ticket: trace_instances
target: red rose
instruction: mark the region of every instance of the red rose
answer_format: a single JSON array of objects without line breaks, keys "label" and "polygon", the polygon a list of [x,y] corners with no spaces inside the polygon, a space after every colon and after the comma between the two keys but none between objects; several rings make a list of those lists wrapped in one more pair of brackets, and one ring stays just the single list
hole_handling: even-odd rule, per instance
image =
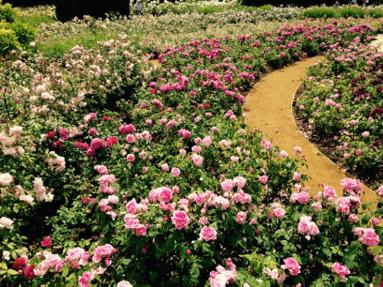
[{"label": "red rose", "polygon": [[49,236],[46,236],[42,238],[44,239],[40,242],[40,244],[41,246],[47,248],[51,247],[52,245],[52,238]]},{"label": "red rose", "polygon": [[13,262],[12,269],[13,269],[17,271],[24,269],[27,264],[27,262],[26,258],[22,257],[18,258],[17,258],[14,263]]},{"label": "red rose", "polygon": [[29,265],[27,266],[26,266],[23,272],[23,275],[25,278],[30,280],[33,279],[34,275],[34,265]]}]

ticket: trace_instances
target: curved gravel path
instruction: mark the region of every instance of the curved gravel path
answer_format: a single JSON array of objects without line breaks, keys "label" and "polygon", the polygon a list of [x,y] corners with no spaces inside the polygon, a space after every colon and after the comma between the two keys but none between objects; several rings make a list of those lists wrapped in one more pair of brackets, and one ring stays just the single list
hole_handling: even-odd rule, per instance
[{"label": "curved gravel path", "polygon": [[[301,155],[306,160],[307,168],[302,168],[301,172],[309,176],[310,180],[306,182],[306,187],[310,188],[311,193],[316,193],[320,190],[322,185],[329,185],[335,188],[340,195],[342,188],[339,182],[347,176],[346,172],[322,153],[318,149],[314,144],[309,141],[299,129],[295,121],[292,104],[294,97],[306,74],[307,68],[316,64],[325,57],[313,57],[301,61],[284,68],[272,72],[267,75],[256,84],[247,96],[244,108],[244,115],[247,126],[251,129],[259,130],[277,146],[286,151],[293,156],[295,146],[301,146],[303,151]],[[364,189],[363,201],[374,201],[376,198],[376,193],[364,185]]]}]

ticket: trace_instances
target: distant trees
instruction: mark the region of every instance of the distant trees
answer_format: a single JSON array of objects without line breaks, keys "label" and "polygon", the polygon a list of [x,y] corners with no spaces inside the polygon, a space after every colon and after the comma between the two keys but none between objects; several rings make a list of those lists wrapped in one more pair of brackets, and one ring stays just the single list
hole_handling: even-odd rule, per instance
[{"label": "distant trees", "polygon": [[96,17],[103,17],[107,13],[118,13],[122,15],[129,15],[129,0],[56,0],[56,13],[58,20],[62,21],[66,21],[71,19],[75,17],[81,17],[85,15],[90,15]]},{"label": "distant trees", "polygon": [[[276,6],[285,5],[283,6],[289,5],[300,6],[305,7],[315,5],[333,5],[337,2],[340,4],[348,4],[352,1],[348,0],[337,0],[339,1],[333,0],[281,0],[243,0],[243,4],[247,5],[251,5],[258,6],[270,4]],[[368,4],[382,4],[383,0],[370,0]],[[363,4],[364,0],[357,0],[358,4]]]},{"label": "distant trees", "polygon": [[129,15],[129,0],[4,0],[3,3],[10,3],[14,6],[26,6],[24,7],[32,6],[48,4],[51,5],[56,5],[56,12],[58,20],[62,21],[66,21],[71,19],[75,17],[81,17],[85,15],[89,15],[97,17],[103,17],[107,13],[118,13],[122,15]]}]

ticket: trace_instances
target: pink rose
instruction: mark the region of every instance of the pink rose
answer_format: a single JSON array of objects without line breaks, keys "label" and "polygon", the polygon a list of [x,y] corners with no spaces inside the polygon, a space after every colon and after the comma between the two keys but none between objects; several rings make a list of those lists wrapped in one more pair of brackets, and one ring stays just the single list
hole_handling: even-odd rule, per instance
[{"label": "pink rose", "polygon": [[300,192],[298,193],[292,193],[291,197],[290,198],[290,202],[294,203],[298,202],[298,203],[303,205],[307,204],[310,200],[310,195],[306,192]]},{"label": "pink rose", "polygon": [[284,264],[280,266],[284,269],[287,269],[292,276],[297,276],[301,271],[301,267],[297,261],[294,258],[290,257],[283,260]]},{"label": "pink rose", "polygon": [[163,202],[168,202],[172,200],[173,196],[173,192],[170,188],[166,187],[162,187],[158,189],[157,197],[158,195],[158,201]]},{"label": "pink rose", "polygon": [[338,274],[341,279],[345,279],[347,275],[351,274],[350,273],[350,271],[347,267],[347,266],[342,265],[338,262],[335,262],[332,266],[331,268],[332,272]]},{"label": "pink rose", "polygon": [[171,173],[174,177],[178,177],[180,174],[181,173],[179,168],[174,167],[171,169]]},{"label": "pink rose", "polygon": [[235,185],[239,188],[241,188],[241,189],[245,187],[247,181],[246,178],[245,178],[241,176],[238,176],[234,178],[233,181]]},{"label": "pink rose", "polygon": [[218,239],[217,238],[217,233],[215,229],[216,228],[204,226],[201,230],[200,233],[200,237],[199,235],[200,240],[209,241]]},{"label": "pink rose", "polygon": [[196,154],[193,154],[192,156],[192,160],[195,166],[199,167],[202,166],[203,162],[203,157]]},{"label": "pink rose", "polygon": [[267,183],[269,179],[267,175],[263,175],[261,176],[260,176],[258,180],[259,180],[260,183],[265,184]]},{"label": "pink rose", "polygon": [[183,211],[178,210],[174,212],[171,218],[173,224],[175,225],[176,229],[181,230],[187,227],[187,226],[190,222],[190,219],[187,213],[184,211]]},{"label": "pink rose", "polygon": [[235,185],[233,181],[229,179],[225,179],[220,185],[223,192],[231,192],[233,189]]},{"label": "pink rose", "polygon": [[235,218],[235,221],[239,224],[244,224],[246,221],[247,217],[247,213],[242,211],[238,212]]},{"label": "pink rose", "polygon": [[133,154],[128,154],[127,157],[127,161],[130,162],[134,162],[135,160],[135,155]]}]

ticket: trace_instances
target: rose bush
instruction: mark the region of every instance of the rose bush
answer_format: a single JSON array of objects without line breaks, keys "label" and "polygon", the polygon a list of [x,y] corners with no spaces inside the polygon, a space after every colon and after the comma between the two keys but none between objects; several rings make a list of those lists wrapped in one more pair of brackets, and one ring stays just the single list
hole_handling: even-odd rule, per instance
[{"label": "rose bush", "polygon": [[324,143],[328,142],[329,152],[351,171],[357,173],[360,177],[368,179],[376,184],[383,179],[382,168],[383,158],[382,147],[383,116],[382,85],[382,54],[358,41],[354,41],[352,45],[346,48],[336,45],[332,47],[327,56],[327,61],[311,69],[308,80],[304,83],[304,92],[299,96],[296,106],[298,115],[303,118],[310,133]]},{"label": "rose bush", "polygon": [[76,47],[61,60],[47,64],[44,57],[37,56],[23,62],[9,63],[11,79],[3,119],[7,124],[0,137],[1,151],[0,187],[2,198],[0,218],[1,246],[3,251],[0,271],[1,283],[5,285],[48,286],[131,286],[194,286],[209,285],[268,286],[283,283],[289,286],[300,284],[367,284],[378,281],[382,271],[381,210],[371,211],[360,204],[360,183],[351,179],[343,180],[344,194],[326,186],[316,197],[311,197],[304,189],[305,176],[298,173],[301,162],[291,158],[258,133],[246,132],[242,116],[242,105],[247,90],[270,67],[280,67],[306,56],[327,50],[334,45],[346,47],[357,37],[363,42],[370,40],[374,31],[367,23],[353,26],[335,22],[326,25],[304,24],[282,27],[274,33],[265,33],[257,37],[242,35],[220,39],[195,40],[178,47],[166,49],[159,57],[162,66],[151,71],[139,53],[130,52],[128,43],[123,40],[104,43],[94,50]]}]

